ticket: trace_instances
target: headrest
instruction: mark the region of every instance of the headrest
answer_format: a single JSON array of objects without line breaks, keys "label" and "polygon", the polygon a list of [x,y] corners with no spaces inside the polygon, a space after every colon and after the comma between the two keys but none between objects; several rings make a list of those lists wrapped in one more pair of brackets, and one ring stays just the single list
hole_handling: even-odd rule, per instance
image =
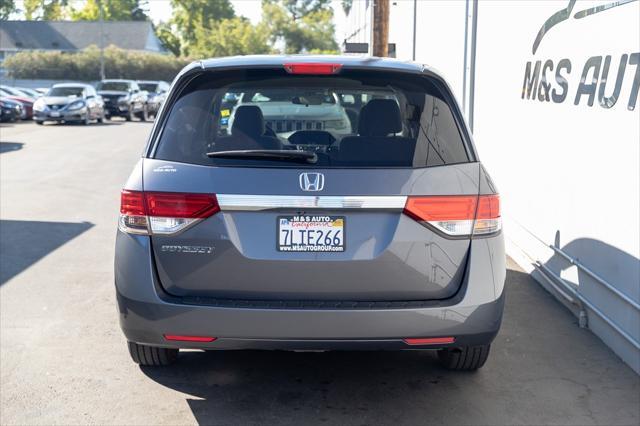
[{"label": "headrest", "polygon": [[402,121],[399,107],[396,101],[392,99],[373,99],[364,106],[361,111],[359,121],[358,132],[360,136],[365,136],[384,137],[390,134],[402,131]]},{"label": "headrest", "polygon": [[265,126],[262,111],[258,106],[248,105],[241,105],[235,110],[232,124],[231,133],[233,135],[243,134],[249,137],[256,138],[262,136],[265,130]]}]

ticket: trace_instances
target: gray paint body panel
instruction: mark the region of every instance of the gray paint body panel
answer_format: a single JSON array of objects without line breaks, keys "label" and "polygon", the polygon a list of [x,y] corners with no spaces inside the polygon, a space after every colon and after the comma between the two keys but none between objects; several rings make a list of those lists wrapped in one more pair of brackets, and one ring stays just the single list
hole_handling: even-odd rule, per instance
[{"label": "gray paint body panel", "polygon": [[[115,278],[121,326],[128,340],[144,344],[171,347],[217,349],[398,349],[405,348],[399,340],[407,337],[456,336],[458,343],[489,344],[499,329],[503,310],[504,260],[504,245],[501,237],[472,240],[472,250],[464,280],[463,293],[457,301],[448,305],[417,309],[335,310],[292,309],[247,309],[184,305],[164,298],[155,274],[150,248],[150,237],[129,235],[118,231],[116,242],[116,259]],[[169,333],[214,336],[221,339],[209,344],[166,342],[161,335]],[[492,260],[496,263],[493,268],[486,263]]]},{"label": "gray paint body panel", "polygon": [[[388,211],[372,211],[368,209],[306,208],[282,208],[266,211],[226,211],[222,211],[175,236],[155,236],[151,238],[158,272],[163,288],[172,295],[226,298],[382,301],[443,299],[453,296],[460,286],[469,247],[469,239],[448,239],[402,214],[402,210]],[[305,192],[299,186],[299,174],[309,169],[283,168],[209,167],[144,159],[144,187],[146,191],[289,196],[376,196],[478,194],[479,163],[474,163],[418,169],[313,169],[325,175],[324,191],[316,193]],[[346,250],[340,253],[283,253],[276,250],[276,227],[278,215],[320,215],[345,216]],[[203,246],[212,248],[211,253],[197,255],[163,250],[166,246]]]}]

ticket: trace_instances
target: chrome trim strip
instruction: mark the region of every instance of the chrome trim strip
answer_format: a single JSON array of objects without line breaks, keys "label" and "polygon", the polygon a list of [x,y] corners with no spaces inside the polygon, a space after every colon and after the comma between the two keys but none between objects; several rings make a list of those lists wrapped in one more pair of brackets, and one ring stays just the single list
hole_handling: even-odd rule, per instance
[{"label": "chrome trim strip", "polygon": [[222,211],[255,211],[284,208],[342,209],[367,209],[390,210],[402,210],[406,203],[407,196],[308,196],[262,195],[218,194],[216,196],[219,204]]}]

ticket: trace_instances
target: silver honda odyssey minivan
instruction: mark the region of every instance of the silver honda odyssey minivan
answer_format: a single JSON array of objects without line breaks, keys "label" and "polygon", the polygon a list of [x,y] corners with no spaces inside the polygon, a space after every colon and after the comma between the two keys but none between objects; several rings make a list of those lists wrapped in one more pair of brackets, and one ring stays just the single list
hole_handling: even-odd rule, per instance
[{"label": "silver honda odyssey minivan", "polygon": [[505,258],[498,191],[480,162],[459,107],[443,77],[424,65],[388,59],[342,56],[245,56],[205,60],[189,64],[175,79],[152,130],[143,155],[122,190],[119,224],[115,253],[115,282],[121,324],[133,360],[140,365],[161,366],[174,362],[180,349],[225,350],[250,349],[289,350],[436,350],[444,367],[457,370],[476,370],[484,364],[500,326],[504,304]]}]

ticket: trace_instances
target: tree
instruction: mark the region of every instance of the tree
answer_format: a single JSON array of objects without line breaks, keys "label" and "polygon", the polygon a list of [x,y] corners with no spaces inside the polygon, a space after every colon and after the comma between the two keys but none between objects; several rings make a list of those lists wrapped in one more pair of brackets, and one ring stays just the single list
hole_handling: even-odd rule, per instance
[{"label": "tree", "polygon": [[66,18],[69,0],[24,0],[23,4],[24,12],[24,16],[26,20],[60,20]]},{"label": "tree", "polygon": [[229,0],[170,0],[173,8],[173,13],[171,22],[178,31],[180,35],[183,53],[189,54],[193,46],[198,44],[197,39],[197,31],[200,35],[212,30],[215,23],[225,19],[230,19],[235,17],[235,12]]},{"label": "tree", "polygon": [[330,0],[263,0],[263,14],[262,21],[267,26],[271,41],[274,45],[284,44],[284,53],[305,53],[314,52],[333,53],[337,52],[338,46],[334,39],[335,29],[333,22],[333,10],[330,4]]},{"label": "tree", "polygon": [[154,30],[157,36],[165,47],[176,56],[181,56],[181,41],[179,37],[176,33],[175,29],[170,23],[166,22],[160,22],[159,24],[154,26]]},{"label": "tree", "polygon": [[[100,3],[102,3],[102,12],[104,20],[135,21],[142,21],[150,19],[147,14],[148,1],[144,0],[87,0],[83,7],[78,10],[73,10],[71,14],[73,20],[82,20],[95,21],[100,19]],[[41,0],[32,0],[36,2]]]},{"label": "tree", "polygon": [[[27,50],[19,52],[6,58],[3,65],[11,78],[30,79],[42,79],[92,81],[100,78],[100,50],[95,46],[90,46],[84,50],[72,53],[68,52],[53,51]],[[175,76],[189,61],[185,58],[179,58],[169,55],[120,49],[114,46],[108,46],[104,51],[105,67],[107,76],[114,78],[124,78],[158,80],[172,80]]]},{"label": "tree", "polygon": [[14,0],[0,0],[0,20],[8,20],[11,14],[18,11],[17,10]]},{"label": "tree", "polygon": [[353,0],[342,0],[341,3],[345,15],[349,15],[353,5]]},{"label": "tree", "polygon": [[271,49],[268,43],[268,35],[264,28],[260,25],[254,27],[246,18],[233,18],[224,20],[217,22],[211,22],[208,26],[210,29],[204,26],[195,27],[195,43],[191,48],[190,52],[193,56],[200,57],[214,57],[253,54],[264,54],[271,53]]}]

